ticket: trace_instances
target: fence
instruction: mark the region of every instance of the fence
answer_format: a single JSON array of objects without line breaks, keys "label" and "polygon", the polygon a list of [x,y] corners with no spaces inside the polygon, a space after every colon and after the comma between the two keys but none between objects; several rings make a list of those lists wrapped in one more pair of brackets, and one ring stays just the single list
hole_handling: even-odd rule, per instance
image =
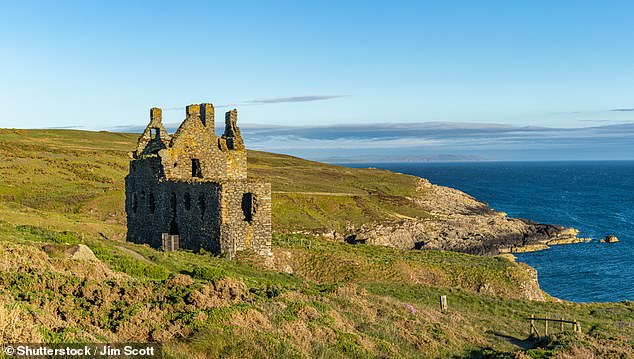
[{"label": "fence", "polygon": [[559,331],[564,333],[565,329],[565,324],[570,324],[573,331],[581,334],[581,324],[576,320],[566,320],[563,318],[558,319],[550,318],[540,318],[532,316],[528,319],[530,322],[530,334],[532,335],[541,336],[535,324],[536,321],[544,321],[544,336],[549,336],[549,322],[555,323],[559,323]]}]

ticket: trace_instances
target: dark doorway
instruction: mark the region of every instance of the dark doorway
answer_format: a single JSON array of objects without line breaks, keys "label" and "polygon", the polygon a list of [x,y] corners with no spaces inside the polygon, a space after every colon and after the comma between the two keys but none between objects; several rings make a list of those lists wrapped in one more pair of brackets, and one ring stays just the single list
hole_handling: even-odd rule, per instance
[{"label": "dark doorway", "polygon": [[179,235],[178,227],[176,222],[175,218],[173,218],[170,223],[169,228],[169,235]]}]

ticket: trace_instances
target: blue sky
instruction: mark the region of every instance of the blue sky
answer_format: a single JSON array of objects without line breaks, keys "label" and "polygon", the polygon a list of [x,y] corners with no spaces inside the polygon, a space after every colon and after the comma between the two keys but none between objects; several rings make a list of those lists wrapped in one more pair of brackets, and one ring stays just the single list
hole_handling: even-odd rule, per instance
[{"label": "blue sky", "polygon": [[[562,127],[578,127],[634,122],[633,111],[611,111],[634,108],[634,48],[630,45],[634,34],[634,3],[626,1],[240,1],[206,2],[76,1],[4,2],[0,12],[0,127],[76,127],[98,129],[146,123],[149,107],[182,108],[185,104],[210,101],[218,105],[237,104],[241,122],[254,124],[317,125],[450,121]],[[182,110],[165,111],[166,122],[178,122],[183,116]]]}]

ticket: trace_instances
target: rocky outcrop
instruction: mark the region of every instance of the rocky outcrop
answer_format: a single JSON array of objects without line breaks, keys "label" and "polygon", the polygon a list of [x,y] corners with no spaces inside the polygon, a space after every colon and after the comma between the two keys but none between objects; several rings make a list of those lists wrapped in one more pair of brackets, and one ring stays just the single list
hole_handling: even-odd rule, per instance
[{"label": "rocky outcrop", "polygon": [[614,243],[619,242],[618,238],[616,236],[612,235],[609,235],[605,238],[600,240],[600,242],[609,243]]},{"label": "rocky outcrop", "polygon": [[53,257],[64,258],[83,261],[92,261],[96,262],[99,261],[92,251],[89,247],[83,244],[68,245],[62,244],[48,244],[41,247],[48,255]]},{"label": "rocky outcrop", "polygon": [[358,228],[348,228],[346,240],[352,243],[364,243],[389,246],[406,249],[441,249],[482,255],[531,251],[546,249],[551,245],[583,242],[589,239],[577,238],[578,230],[555,225],[538,223],[528,220],[508,217],[505,213],[493,210],[486,204],[458,190],[432,184],[421,178],[418,190],[420,194],[412,200],[414,205],[422,206],[431,214],[430,218],[420,219],[403,219],[386,223]]}]

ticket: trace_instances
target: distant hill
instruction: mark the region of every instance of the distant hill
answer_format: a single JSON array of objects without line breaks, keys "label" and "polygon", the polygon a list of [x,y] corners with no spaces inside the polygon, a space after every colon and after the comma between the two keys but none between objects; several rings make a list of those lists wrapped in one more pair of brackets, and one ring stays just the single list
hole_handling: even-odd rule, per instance
[{"label": "distant hill", "polygon": [[[563,228],[537,226],[522,220],[510,219],[459,191],[448,192],[437,186],[426,187],[418,177],[372,168],[346,168],[268,152],[249,151],[248,175],[272,183],[272,224],[275,233],[322,233],[342,239],[346,236],[365,237],[371,232],[370,242],[379,237],[379,243],[404,248],[423,247],[437,249],[449,249],[474,253],[496,253],[510,246],[537,245],[544,247],[554,238],[558,240]],[[128,171],[129,153],[133,148],[138,135],[130,134],[68,130],[20,130],[0,129],[0,155],[3,159],[0,169],[0,219],[11,223],[36,225],[54,229],[79,231],[122,240],[125,236],[124,179]],[[385,226],[378,233],[372,231],[380,224]],[[473,240],[463,241],[465,235]]]},{"label": "distant hill", "polygon": [[[133,150],[138,135],[117,133],[70,130],[20,130],[0,129],[0,180],[0,220],[23,224],[35,224],[57,229],[68,229],[102,233],[110,238],[122,238],[125,229],[124,194],[124,178],[128,172],[129,152]],[[272,183],[273,197],[273,223],[275,231],[343,229],[348,224],[358,226],[397,216],[426,217],[427,211],[412,205],[408,198],[416,194],[417,178],[384,170],[345,168],[301,159],[294,157],[249,150],[248,172],[249,176],[262,178]]]}]

